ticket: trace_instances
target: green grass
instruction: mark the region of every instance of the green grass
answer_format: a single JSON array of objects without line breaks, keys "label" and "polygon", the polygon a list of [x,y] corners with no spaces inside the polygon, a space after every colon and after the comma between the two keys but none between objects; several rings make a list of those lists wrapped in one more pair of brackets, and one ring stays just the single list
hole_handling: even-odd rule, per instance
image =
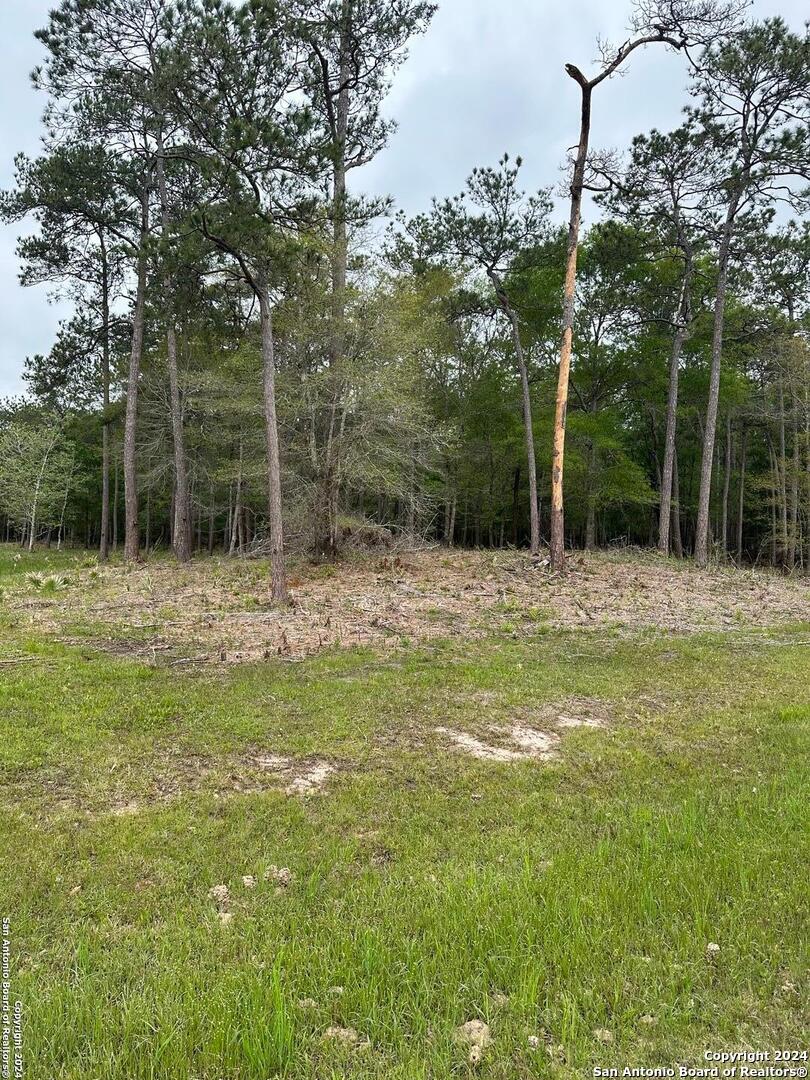
[{"label": "green grass", "polygon": [[[440,644],[379,656],[370,651],[335,652],[301,664],[266,663],[227,670],[158,668],[28,635],[23,619],[7,614],[0,660],[29,655],[31,662],[0,666],[3,738],[0,742],[0,912],[12,918],[12,995],[24,1001],[26,1076],[36,1080],[266,1080],[271,1076],[385,1078],[589,1076],[594,1065],[700,1064],[704,1050],[807,1046],[808,926],[810,650],[806,628],[787,628],[776,637],[745,631],[718,637],[621,636],[539,629],[535,639]],[[615,716],[609,728],[568,732],[556,763],[497,765],[445,752],[434,726],[466,727],[521,716],[571,696],[598,698]],[[256,749],[339,764],[324,794],[299,799],[271,789],[238,791],[244,762]],[[17,560],[0,550],[0,588],[34,570],[50,574],[68,571],[76,556],[52,553]],[[452,1037],[454,1027],[477,1016],[490,1023],[494,1042],[475,1071]],[[321,1037],[330,1024],[355,1028],[370,1046],[346,1051]],[[230,885],[233,921],[223,927],[207,891],[220,882]],[[261,876],[270,863],[292,868],[293,883],[279,893]],[[173,798],[162,799],[155,777],[176,779]],[[602,1046],[594,1030],[609,1029],[614,1041]],[[243,874],[258,878],[255,890],[242,886]],[[129,800],[138,812],[114,813]]]}]

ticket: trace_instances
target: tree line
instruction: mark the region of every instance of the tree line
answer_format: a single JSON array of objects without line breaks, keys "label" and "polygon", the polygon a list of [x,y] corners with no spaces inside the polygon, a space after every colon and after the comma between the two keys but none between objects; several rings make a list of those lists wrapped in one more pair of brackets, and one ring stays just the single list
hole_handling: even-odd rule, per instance
[{"label": "tree line", "polygon": [[[810,566],[810,403],[808,399],[810,236],[806,214],[810,173],[810,38],[777,18],[751,23],[736,0],[637,0],[626,42],[603,46],[595,75],[565,66],[581,97],[581,126],[564,188],[571,207],[567,229],[555,221],[553,191],[524,192],[520,157],[473,169],[463,191],[408,219],[387,200],[364,197],[351,178],[385,146],[394,128],[384,111],[385,94],[413,36],[427,32],[435,5],[414,0],[248,0],[62,0],[38,35],[46,57],[32,77],[47,101],[42,154],[16,161],[16,183],[0,202],[3,218],[35,225],[19,242],[22,284],[46,283],[73,307],[49,353],[26,360],[27,395],[0,408],[0,508],[6,539],[96,545],[103,560],[119,545],[131,562],[164,544],[184,563],[197,551],[256,552],[269,558],[274,600],[287,599],[285,555],[292,548],[331,561],[346,543],[385,546],[397,530],[453,545],[528,546],[534,556],[548,540],[552,566],[563,567],[566,547],[645,543],[705,565],[713,554],[793,568]],[[591,100],[601,83],[625,68],[640,47],[682,53],[689,82],[682,123],[674,131],[640,134],[624,153],[599,151]],[[588,191],[600,207],[599,220],[582,230],[582,202]]]}]

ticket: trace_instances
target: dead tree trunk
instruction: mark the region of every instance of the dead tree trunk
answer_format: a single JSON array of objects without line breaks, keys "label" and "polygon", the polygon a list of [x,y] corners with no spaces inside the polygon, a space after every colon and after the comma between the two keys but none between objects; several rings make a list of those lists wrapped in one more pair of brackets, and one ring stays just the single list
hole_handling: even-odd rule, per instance
[{"label": "dead tree trunk", "polygon": [[593,86],[575,66],[566,64],[566,71],[578,84],[581,90],[580,133],[570,191],[571,197],[563,297],[563,327],[555,411],[552,460],[552,477],[550,561],[553,568],[559,570],[564,569],[564,516],[563,491],[565,439],[573,334],[576,276],[581,209],[590,130],[591,100]]},{"label": "dead tree trunk", "polygon": [[[570,189],[571,194],[563,299],[562,335],[555,411],[552,464],[551,539],[550,561],[555,570],[564,569],[564,524],[563,491],[565,436],[572,350],[577,258],[582,199],[584,187],[590,132],[592,93],[595,87],[608,78],[622,66],[633,51],[648,44],[665,43],[677,49],[684,48],[685,41],[663,24],[652,27],[650,33],[643,32],[622,44],[610,60],[605,62],[600,73],[590,80],[573,64],[565,64],[566,73],[581,87],[580,130]],[[673,23],[672,30],[677,32],[677,25]]]}]

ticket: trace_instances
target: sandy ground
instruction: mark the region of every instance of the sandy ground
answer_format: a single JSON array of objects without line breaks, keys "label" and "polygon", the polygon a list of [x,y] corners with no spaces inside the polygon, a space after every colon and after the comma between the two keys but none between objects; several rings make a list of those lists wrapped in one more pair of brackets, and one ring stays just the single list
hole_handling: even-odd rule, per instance
[{"label": "sandy ground", "polygon": [[551,573],[545,564],[515,552],[454,552],[431,550],[396,557],[356,559],[335,567],[299,566],[291,572],[293,606],[282,610],[270,606],[268,568],[263,561],[204,559],[182,569],[163,559],[138,568],[90,567],[69,572],[58,591],[48,594],[27,581],[6,595],[6,604],[37,627],[63,638],[167,664],[230,663],[281,657],[292,662],[334,646],[397,647],[403,643],[458,637],[473,639],[495,632],[521,637],[540,628],[601,628],[622,633],[652,628],[678,633],[738,630],[810,620],[810,581],[761,571],[722,569],[699,571],[689,564],[663,560],[650,553],[614,552],[572,557],[564,574]]}]

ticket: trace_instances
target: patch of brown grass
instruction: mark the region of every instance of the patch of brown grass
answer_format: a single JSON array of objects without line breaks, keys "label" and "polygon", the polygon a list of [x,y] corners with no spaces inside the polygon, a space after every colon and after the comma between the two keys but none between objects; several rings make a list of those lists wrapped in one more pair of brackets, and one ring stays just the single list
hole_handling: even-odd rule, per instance
[{"label": "patch of brown grass", "polygon": [[[808,618],[810,590],[805,579],[786,579],[770,572],[728,569],[697,570],[694,566],[639,553],[602,553],[572,558],[564,575],[552,573],[541,563],[514,552],[431,551],[396,557],[355,559],[334,567],[295,567],[292,606],[286,610],[271,606],[268,570],[263,562],[205,558],[184,569],[162,559],[134,569],[111,567],[98,571],[75,571],[67,588],[55,600],[23,589],[9,595],[9,604],[36,626],[66,638],[77,625],[83,628],[83,643],[161,663],[239,662],[275,658],[298,660],[327,648],[353,646],[396,647],[406,640],[418,643],[453,637],[473,639],[497,632],[520,638],[546,628],[592,627],[631,632],[647,628],[682,633],[764,627]],[[85,629],[103,624],[103,636]]]}]

